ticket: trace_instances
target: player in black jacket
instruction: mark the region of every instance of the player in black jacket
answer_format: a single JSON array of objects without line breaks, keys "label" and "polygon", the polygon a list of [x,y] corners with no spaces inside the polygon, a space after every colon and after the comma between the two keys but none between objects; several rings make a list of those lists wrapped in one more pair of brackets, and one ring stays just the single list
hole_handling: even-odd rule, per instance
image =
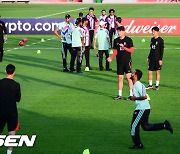
[{"label": "player in black jacket", "polygon": [[[4,50],[3,51],[4,41],[8,40],[7,39],[7,31],[5,25],[5,23],[4,22],[0,20],[0,62],[2,62]],[[5,33],[5,37],[4,35]]]},{"label": "player in black jacket", "polygon": [[[13,78],[15,74],[15,66],[11,64],[10,64],[6,66],[6,78],[0,80],[0,136],[3,131],[5,125],[7,122],[7,125],[8,131],[10,135],[15,135],[16,131],[19,129],[18,114],[17,109],[16,102],[20,102],[21,96],[20,84],[17,82],[13,80]],[[7,153],[9,154],[12,153],[12,147],[8,147]]]},{"label": "player in black jacket", "polygon": [[149,84],[147,88],[145,89],[152,89],[153,87],[152,81],[153,79],[153,71],[156,71],[156,84],[155,89],[158,90],[159,90],[160,75],[160,71],[162,67],[162,62],[164,50],[164,41],[159,35],[159,28],[157,27],[153,27],[152,29],[153,39],[152,37],[150,46],[151,47],[149,55],[147,59],[148,64],[149,62],[148,70],[149,70],[148,72]]},{"label": "player in black jacket", "polygon": [[128,100],[130,100],[130,96],[132,96],[133,96],[132,87],[133,89],[133,84],[131,78],[130,80],[131,74],[131,70],[132,66],[131,64],[132,62],[131,55],[134,51],[134,47],[133,42],[131,38],[127,36],[125,36],[125,27],[123,26],[121,26],[117,28],[117,30],[119,37],[115,39],[113,45],[114,43],[114,51],[112,55],[108,58],[107,59],[108,62],[110,62],[116,57],[117,66],[118,84],[118,96],[113,99],[118,100],[122,99],[122,93],[124,77],[124,74],[126,74],[126,77],[128,82],[130,93],[130,95],[127,99]]}]

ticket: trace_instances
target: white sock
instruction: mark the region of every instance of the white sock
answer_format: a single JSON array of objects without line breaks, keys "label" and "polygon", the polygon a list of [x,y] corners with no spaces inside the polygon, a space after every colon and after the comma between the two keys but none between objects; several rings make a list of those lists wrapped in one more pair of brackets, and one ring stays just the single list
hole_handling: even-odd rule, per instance
[{"label": "white sock", "polygon": [[118,95],[121,96],[122,96],[122,90],[118,90]]},{"label": "white sock", "polygon": [[156,80],[156,86],[159,86],[159,82],[161,81]]},{"label": "white sock", "polygon": [[133,92],[134,91],[130,90],[130,96],[133,96]]},{"label": "white sock", "polygon": [[149,80],[149,85],[152,86],[152,80]]},{"label": "white sock", "polygon": [[12,150],[7,150],[7,154],[11,154],[12,152]]}]

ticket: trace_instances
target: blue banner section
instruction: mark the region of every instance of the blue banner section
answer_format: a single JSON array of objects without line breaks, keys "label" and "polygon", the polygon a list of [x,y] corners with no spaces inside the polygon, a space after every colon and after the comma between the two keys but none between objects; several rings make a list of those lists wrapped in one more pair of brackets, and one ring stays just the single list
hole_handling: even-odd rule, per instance
[{"label": "blue banner section", "polygon": [[[8,35],[9,34],[53,34],[54,32],[54,31],[59,24],[61,22],[65,20],[66,19],[59,18],[61,19],[45,18],[41,19],[29,18],[1,18],[2,21],[4,21],[7,28]],[[72,22],[74,22],[73,20]]]}]

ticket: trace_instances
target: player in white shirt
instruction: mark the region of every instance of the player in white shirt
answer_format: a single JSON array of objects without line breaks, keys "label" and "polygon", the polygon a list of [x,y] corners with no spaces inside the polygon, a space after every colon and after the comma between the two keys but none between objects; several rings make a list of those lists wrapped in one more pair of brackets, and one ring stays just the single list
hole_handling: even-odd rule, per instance
[{"label": "player in white shirt", "polygon": [[106,14],[106,10],[102,10],[101,13],[102,14],[99,18],[99,21],[105,21],[107,16]]},{"label": "player in white shirt", "polygon": [[109,12],[109,14],[106,18],[105,22],[107,22],[107,28],[109,32],[111,47],[112,48],[113,47],[112,42],[113,35],[115,35],[115,30],[117,29],[116,18],[117,18],[115,14],[115,10],[114,9],[110,9]]},{"label": "player in white shirt", "polygon": [[82,18],[82,26],[81,26],[84,38],[85,51],[84,51],[86,63],[86,66],[85,71],[93,70],[92,69],[90,66],[90,38],[89,29],[87,25],[88,25],[88,19],[86,18]]},{"label": "player in white shirt", "polygon": [[87,25],[89,29],[90,39],[90,46],[92,47],[89,47],[93,49],[92,45],[93,41],[95,26],[95,22],[97,22],[98,21],[94,13],[94,8],[90,7],[89,9],[89,13],[85,16],[88,20],[88,25]]}]

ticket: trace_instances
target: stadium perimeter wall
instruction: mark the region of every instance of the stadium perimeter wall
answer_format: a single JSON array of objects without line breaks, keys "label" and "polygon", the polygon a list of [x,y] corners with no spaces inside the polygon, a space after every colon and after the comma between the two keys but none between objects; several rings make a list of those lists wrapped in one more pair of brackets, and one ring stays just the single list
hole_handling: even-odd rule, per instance
[{"label": "stadium perimeter wall", "polygon": [[135,3],[133,4],[140,3],[176,3],[180,2],[180,0],[31,0],[31,3],[97,3],[112,4],[116,4],[121,3],[119,4],[126,3],[133,3],[131,4]]},{"label": "stadium perimeter wall", "polygon": [[[28,3],[37,4],[48,4],[65,3],[96,3],[113,4],[119,4],[117,3],[121,4],[125,3],[126,5],[126,3],[130,4],[143,3],[180,3],[180,0],[28,0]],[[19,3],[26,2],[27,4],[27,0],[0,0],[0,3],[7,3],[5,2],[12,3]]]}]

